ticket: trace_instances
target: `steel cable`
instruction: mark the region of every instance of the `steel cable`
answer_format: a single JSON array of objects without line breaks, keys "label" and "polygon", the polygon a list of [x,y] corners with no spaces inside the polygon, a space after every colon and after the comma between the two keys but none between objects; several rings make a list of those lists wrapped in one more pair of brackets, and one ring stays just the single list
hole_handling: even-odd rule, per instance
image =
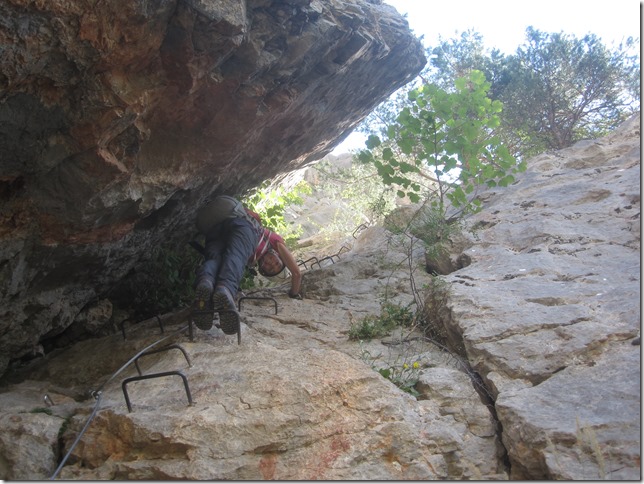
[{"label": "steel cable", "polygon": [[57,468],[50,478],[50,480],[54,480],[65,464],[67,460],[85,432],[98,411],[102,398],[102,389],[124,370],[143,353],[160,343],[183,332],[189,328],[188,324],[181,329],[158,340],[144,348],[137,353],[106,380],[98,389],[89,393],[97,400],[93,410],[81,431],[67,452]]}]

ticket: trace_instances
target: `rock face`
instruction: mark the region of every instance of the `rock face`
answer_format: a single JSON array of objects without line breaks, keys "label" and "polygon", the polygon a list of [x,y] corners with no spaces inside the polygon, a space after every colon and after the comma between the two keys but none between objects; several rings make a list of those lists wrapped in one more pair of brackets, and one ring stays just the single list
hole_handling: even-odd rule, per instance
[{"label": "rock face", "polygon": [[[51,476],[98,404],[98,411],[57,477],[82,480],[257,479],[423,480],[428,479],[563,479],[567,480],[640,479],[640,347],[633,344],[639,333],[640,168],[639,121],[636,117],[607,138],[536,157],[512,187],[487,194],[485,210],[467,221],[477,231],[464,242],[471,264],[443,278],[451,287],[442,304],[426,305],[451,351],[409,329],[363,343],[348,340],[350,325],[379,312],[382,299],[405,306],[419,297],[418,289],[437,284],[425,271],[425,253],[420,241],[396,236],[377,226],[362,231],[347,253],[304,272],[304,300],[288,299],[285,286],[256,293],[274,297],[278,311],[270,300],[243,300],[241,345],[215,328],[196,332],[193,341],[176,333],[186,327],[187,312],[164,316],[165,332],[161,335],[156,319],[128,328],[126,340],[119,334],[87,340],[34,361],[0,391],[0,478],[37,480]],[[138,375],[131,363],[135,354],[161,339],[180,342],[190,361],[176,348],[140,358],[142,374],[181,370],[189,381],[192,407],[179,375],[128,383],[132,412],[128,412],[120,382]],[[416,381],[417,400],[380,375],[379,368]],[[88,390],[102,390],[98,401],[88,398]]]},{"label": "rock face", "polygon": [[[10,386],[0,396],[0,418],[5,431],[0,434],[0,451],[5,457],[0,473],[3,478],[40,479],[53,475],[57,455],[66,452],[90,414],[95,401],[87,398],[87,389],[102,389],[99,411],[58,477],[66,479],[312,480],[401,480],[507,478],[495,420],[454,358],[421,339],[418,332],[358,344],[347,339],[350,322],[379,312],[378,297],[388,290],[391,301],[407,304],[413,300],[406,266],[391,267],[408,256],[408,248],[392,240],[384,229],[372,228],[362,233],[350,252],[305,273],[304,300],[288,299],[283,288],[261,293],[275,298],[279,308],[276,315],[271,301],[247,300],[242,305],[243,324],[241,345],[215,328],[197,333],[192,343],[186,336],[173,338],[187,351],[192,367],[177,349],[141,358],[140,365],[144,375],[182,369],[187,377],[193,403],[191,407],[179,376],[128,383],[132,413],[128,413],[120,382],[137,374],[131,364],[117,379],[110,376],[140,350],[162,337],[154,320],[127,329],[127,341],[119,334],[84,341],[56,354],[47,355],[27,373],[29,380]],[[404,392],[369,366],[398,368],[418,362],[425,383],[419,400]],[[165,335],[170,335],[186,324],[186,312],[165,318]],[[417,243],[413,258],[420,286],[431,279],[422,272],[423,248]],[[44,393],[53,401],[49,416],[42,411]],[[56,430],[68,419],[58,441]],[[22,437],[16,450],[16,434]]]},{"label": "rock face", "polygon": [[141,256],[164,241],[189,238],[196,209],[209,196],[222,193],[237,194],[277,174],[297,168],[326,154],[377,104],[419,72],[425,62],[420,42],[412,36],[405,21],[392,7],[374,0],[203,0],[34,2],[25,0],[11,0],[0,5],[0,35],[4,45],[0,61],[0,372],[4,372],[10,359],[26,355],[42,341],[60,334],[126,275]]},{"label": "rock face", "polygon": [[466,253],[471,259],[471,265],[448,276],[453,291],[444,317],[454,345],[486,382],[496,401],[496,410],[503,427],[503,440],[512,464],[513,479],[640,479],[640,347],[632,344],[640,331],[640,127],[638,115],[608,137],[595,141],[584,141],[559,152],[541,155],[529,161],[529,170],[512,186],[497,193],[489,192],[483,212],[469,221],[478,231]]}]

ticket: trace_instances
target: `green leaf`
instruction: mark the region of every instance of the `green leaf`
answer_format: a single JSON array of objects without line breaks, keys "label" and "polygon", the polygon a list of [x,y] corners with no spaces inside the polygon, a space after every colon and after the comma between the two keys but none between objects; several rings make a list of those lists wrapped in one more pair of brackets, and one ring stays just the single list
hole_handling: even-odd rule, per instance
[{"label": "green leaf", "polygon": [[373,149],[379,146],[380,146],[381,142],[380,138],[378,136],[371,134],[368,138],[365,143],[368,149],[372,150]]},{"label": "green leaf", "polygon": [[406,173],[418,173],[419,169],[415,166],[405,162],[400,162],[400,169],[401,173],[405,174]]},{"label": "green leaf", "polygon": [[493,129],[497,127],[501,124],[500,118],[497,116],[491,116],[486,122],[486,126],[491,129]]},{"label": "green leaf", "polygon": [[457,160],[453,158],[448,158],[446,162],[445,160],[444,167],[444,171],[447,172],[457,167]]},{"label": "green leaf", "polygon": [[414,143],[412,139],[408,138],[403,138],[405,139],[398,140],[397,143],[399,147],[403,153],[408,155],[412,153],[414,147]]},{"label": "green leaf", "polygon": [[506,187],[513,183],[514,183],[515,180],[513,176],[512,175],[508,175],[504,177],[499,181],[499,185],[503,187]]},{"label": "green leaf", "polygon": [[371,152],[366,150],[362,150],[358,152],[357,157],[359,162],[365,164],[371,163],[373,160],[373,156]]}]

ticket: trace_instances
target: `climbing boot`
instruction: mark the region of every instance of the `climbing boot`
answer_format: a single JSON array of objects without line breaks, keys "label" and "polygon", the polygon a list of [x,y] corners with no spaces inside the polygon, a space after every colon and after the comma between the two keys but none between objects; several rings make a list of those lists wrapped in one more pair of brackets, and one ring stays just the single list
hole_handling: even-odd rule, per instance
[{"label": "climbing boot", "polygon": [[223,310],[218,313],[219,317],[219,324],[216,325],[227,335],[237,334],[240,330],[240,316],[238,312],[234,311]]},{"label": "climbing boot", "polygon": [[219,318],[219,323],[218,327],[226,334],[229,335],[237,333],[240,328],[240,319],[239,314],[236,308],[235,302],[230,292],[224,285],[215,287],[213,298],[214,311],[218,312]]},{"label": "climbing boot", "polygon": [[197,286],[195,292],[195,300],[193,304],[192,317],[197,327],[202,330],[208,330],[212,327],[214,315],[212,297],[212,284],[208,281],[201,281]]}]

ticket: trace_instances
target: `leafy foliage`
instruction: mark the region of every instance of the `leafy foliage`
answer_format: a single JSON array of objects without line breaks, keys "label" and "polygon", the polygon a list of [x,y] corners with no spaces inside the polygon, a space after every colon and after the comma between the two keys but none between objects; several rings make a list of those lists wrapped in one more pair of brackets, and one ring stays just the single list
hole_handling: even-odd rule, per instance
[{"label": "leafy foliage", "polygon": [[433,260],[437,260],[448,253],[448,246],[451,240],[462,233],[463,227],[460,219],[451,220],[447,220],[438,207],[422,207],[416,214],[410,225],[409,230],[411,234],[424,242],[425,246],[425,253],[427,258]]},{"label": "leafy foliage", "polygon": [[[581,139],[598,137],[613,129],[639,109],[640,75],[639,56],[630,54],[638,41],[630,38],[610,50],[596,36],[589,34],[580,39],[563,33],[549,34],[528,27],[525,43],[517,48],[516,54],[506,56],[496,49],[486,49],[480,34],[469,30],[452,39],[439,39],[438,45],[426,49],[429,63],[419,77],[426,84],[433,84],[451,93],[456,79],[467,76],[474,70],[480,70],[491,84],[488,94],[491,99],[503,102],[504,108],[499,115],[500,123],[495,131],[513,156],[523,159],[549,149],[563,148]],[[409,87],[405,87],[376,109],[359,128],[361,132],[382,134],[384,126],[388,126],[403,107],[408,106],[401,94],[409,92]]]},{"label": "leafy foliage", "polygon": [[287,245],[292,246],[297,240],[302,232],[301,226],[295,226],[286,222],[284,215],[286,208],[291,205],[301,205],[303,202],[301,195],[311,193],[311,188],[306,182],[302,181],[289,190],[284,189],[282,186],[274,186],[270,181],[266,181],[259,187],[255,189],[248,195],[242,201],[246,207],[260,215],[263,225],[284,238]]},{"label": "leafy foliage", "polygon": [[414,314],[409,308],[388,302],[384,302],[381,306],[381,314],[378,316],[368,316],[362,319],[359,323],[351,325],[349,332],[349,340],[368,340],[387,335],[394,329],[401,326],[406,327],[411,326],[414,320]]},{"label": "leafy foliage", "polygon": [[399,365],[393,365],[386,368],[382,368],[378,370],[383,377],[389,380],[405,392],[409,393],[415,397],[419,397],[420,393],[416,390],[415,386],[418,382],[419,378],[419,370],[420,366],[418,361],[414,361],[411,365],[407,363],[403,363]]},{"label": "leafy foliage", "polygon": [[507,108],[506,121],[528,137],[536,148],[532,152],[548,149],[560,149],[569,146],[577,140],[600,137],[621,123],[631,111],[636,101],[631,94],[634,76],[639,77],[639,69],[623,48],[611,51],[605,47],[597,36],[590,34],[580,39],[560,33],[548,34],[528,27],[526,32],[527,40],[507,61],[508,75],[512,81],[503,89],[501,96]]},{"label": "leafy foliage", "polygon": [[171,311],[191,303],[194,298],[194,290],[193,286],[196,269],[202,261],[202,256],[186,245],[179,248],[167,244],[159,247],[129,275],[121,289],[122,296],[115,295],[115,299],[122,299],[124,308],[137,318],[145,318]]},{"label": "leafy foliage", "polygon": [[495,49],[488,51],[484,46],[483,36],[471,30],[463,32],[458,38],[446,39],[439,37],[439,45],[428,48],[427,53],[430,60],[429,65],[421,76],[426,83],[432,83],[449,92],[453,89],[456,79],[467,76],[476,69],[482,72],[491,85],[489,95],[493,99],[498,99],[498,92],[508,81],[505,69],[505,59],[499,50]]},{"label": "leafy foliage", "polygon": [[426,192],[433,196],[433,203],[443,211],[447,200],[464,212],[475,210],[481,205],[474,192],[479,184],[507,186],[514,181],[513,173],[525,170],[525,164],[517,162],[494,134],[494,129],[499,126],[502,104],[498,101],[492,101],[487,95],[490,85],[481,71],[472,71],[469,76],[457,79],[455,83],[455,91],[450,93],[432,84],[422,86],[409,92],[409,105],[400,112],[395,123],[387,128],[384,143],[378,135],[371,135],[367,141],[367,149],[358,153],[358,160],[374,165],[385,184],[399,187],[397,193],[399,197],[407,197],[413,202],[418,202]]},{"label": "leafy foliage", "polygon": [[422,366],[420,360],[415,357],[413,362],[406,358],[398,358],[392,362],[387,362],[384,366],[375,362],[380,359],[380,355],[376,356],[372,355],[366,348],[362,347],[361,359],[368,364],[383,377],[389,380],[402,390],[416,397],[421,396],[415,387],[418,382]]},{"label": "leafy foliage", "polygon": [[380,221],[395,208],[395,195],[390,188],[383,185],[373,166],[357,163],[351,163],[350,167],[342,168],[326,160],[316,164],[315,168],[319,175],[319,183],[315,190],[327,198],[342,202],[341,209],[337,210],[332,220],[325,221],[324,225],[319,227],[320,233],[333,233],[337,232],[351,234],[362,222],[375,223]]}]

